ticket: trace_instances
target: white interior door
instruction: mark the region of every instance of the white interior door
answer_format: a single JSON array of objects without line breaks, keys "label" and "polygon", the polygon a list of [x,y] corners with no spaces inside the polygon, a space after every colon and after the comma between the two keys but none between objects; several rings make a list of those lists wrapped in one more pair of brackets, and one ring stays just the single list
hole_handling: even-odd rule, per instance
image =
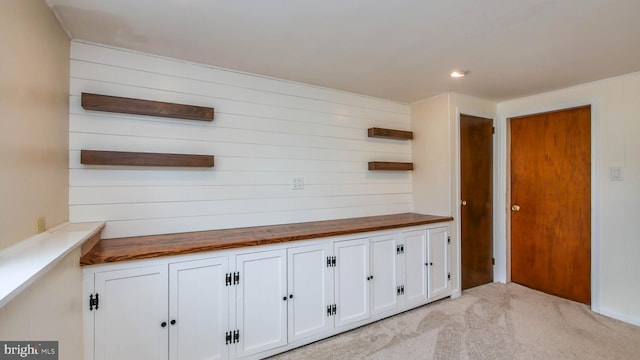
[{"label": "white interior door", "polygon": [[95,313],[95,360],[111,360],[168,359],[168,282],[166,265],[154,266],[95,273],[95,290],[99,297],[99,306]]},{"label": "white interior door", "polygon": [[286,250],[274,250],[240,255],[236,256],[236,271],[239,272],[240,280],[237,290],[237,322],[240,333],[239,342],[236,349],[238,357],[254,354],[287,344],[287,301],[288,297],[286,283],[287,279],[286,266]]},{"label": "white interior door", "polygon": [[288,341],[293,341],[330,330],[333,326],[333,318],[327,316],[327,306],[333,303],[333,278],[332,267],[327,267],[327,259],[331,253],[331,244],[321,244],[288,249],[288,292],[289,296],[288,305],[289,309],[288,316]]},{"label": "white interior door", "polygon": [[369,269],[369,238],[352,240],[338,241],[334,243],[334,255],[336,256],[337,264],[335,268],[335,297],[337,308],[335,323],[336,327],[344,326],[362,320],[367,319],[370,315],[369,282],[367,278],[370,276]]},{"label": "white interior door", "polygon": [[200,260],[169,264],[169,308],[170,360],[205,360],[224,359],[228,358],[229,347],[225,343],[225,334],[229,329],[229,319],[228,308],[229,288],[225,284],[225,276],[228,271],[228,257]]}]

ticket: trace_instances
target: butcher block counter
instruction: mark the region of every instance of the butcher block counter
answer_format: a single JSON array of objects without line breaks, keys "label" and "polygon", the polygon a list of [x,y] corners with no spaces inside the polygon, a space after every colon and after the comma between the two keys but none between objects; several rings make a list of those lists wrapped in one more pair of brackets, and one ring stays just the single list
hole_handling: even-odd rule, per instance
[{"label": "butcher block counter", "polygon": [[81,257],[80,265],[89,265],[201,252],[270,244],[311,239],[406,227],[452,221],[453,217],[418,214],[414,213],[396,214],[342,219],[275,225],[170,234],[108,239],[102,239],[96,243],[94,247]]}]

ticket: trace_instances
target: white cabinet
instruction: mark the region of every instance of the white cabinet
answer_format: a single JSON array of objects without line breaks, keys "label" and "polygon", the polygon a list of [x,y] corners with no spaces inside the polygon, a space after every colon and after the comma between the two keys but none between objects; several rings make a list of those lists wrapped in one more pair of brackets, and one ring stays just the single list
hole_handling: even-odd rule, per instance
[{"label": "white cabinet", "polygon": [[[373,232],[365,235],[314,240],[137,261],[84,268],[87,309],[85,323],[88,360],[137,359],[196,360],[233,359],[260,359],[347,330],[450,295],[449,226],[434,226],[415,227],[407,230]],[[98,304],[87,301],[99,297]]]},{"label": "white cabinet", "polygon": [[399,294],[398,292],[397,271],[397,239],[396,232],[392,234],[374,237],[370,238],[370,248],[371,270],[370,275],[371,297],[371,315],[391,311],[396,308]]},{"label": "white cabinet", "polygon": [[292,342],[329,331],[333,328],[333,318],[327,315],[327,311],[333,303],[334,297],[332,263],[332,248],[330,243],[291,248],[287,250],[288,280],[288,341]]},{"label": "white cabinet", "polygon": [[335,279],[335,298],[337,309],[335,316],[335,326],[340,327],[348,325],[368,318],[370,314],[369,283],[370,278],[369,257],[369,238],[340,241],[334,242],[334,256],[336,256]]},{"label": "white cabinet", "polygon": [[204,359],[211,360],[228,358],[229,350],[224,341],[225,333],[229,328],[229,316],[228,312],[229,292],[223,281],[228,271],[228,261],[226,257],[182,262],[169,264],[169,348],[170,360],[177,360]]},{"label": "white cabinet", "polygon": [[228,350],[224,343],[224,333],[228,327],[228,292],[223,281],[228,268],[226,257],[202,260],[182,262],[112,271],[95,272],[92,298],[98,297],[98,308],[91,306],[88,316],[94,316],[94,360],[123,359],[169,359],[173,360],[228,359]]},{"label": "white cabinet", "polygon": [[397,262],[397,233],[390,234],[361,239],[338,241],[334,243],[334,251],[337,261],[337,265],[335,269],[335,292],[337,309],[335,321],[335,327],[346,326],[378,314],[392,311],[396,308],[398,299]]},{"label": "white cabinet", "polygon": [[106,360],[119,359],[123,360],[152,359],[168,359],[167,307],[168,303],[167,290],[167,266],[151,266],[147,267],[97,273],[95,277],[95,293],[92,297],[98,296],[97,308],[91,305],[90,315],[95,316],[95,360]]},{"label": "white cabinet", "polygon": [[403,303],[409,306],[422,304],[427,297],[427,234],[426,230],[416,230],[418,231],[402,232],[400,238],[399,271],[398,271]]},{"label": "white cabinet", "polygon": [[274,250],[240,255],[236,256],[236,269],[239,275],[239,284],[236,290],[236,301],[237,307],[236,314],[239,339],[236,349],[238,357],[248,356],[287,344],[287,293],[286,250]]},{"label": "white cabinet", "polygon": [[451,290],[450,285],[449,246],[449,227],[440,227],[427,230],[428,266],[428,299],[434,299],[450,295]]}]

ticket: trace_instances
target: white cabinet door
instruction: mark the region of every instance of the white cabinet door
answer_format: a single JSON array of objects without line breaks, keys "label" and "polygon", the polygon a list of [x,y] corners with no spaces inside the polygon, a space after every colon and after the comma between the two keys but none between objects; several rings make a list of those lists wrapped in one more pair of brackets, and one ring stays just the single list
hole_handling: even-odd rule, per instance
[{"label": "white cabinet door", "polygon": [[428,236],[428,295],[429,299],[447,295],[450,293],[449,270],[448,241],[448,227],[438,227],[440,228],[428,229]]},{"label": "white cabinet door", "polygon": [[335,299],[337,307],[337,311],[335,321],[335,327],[341,327],[362,320],[366,319],[370,316],[369,281],[366,279],[370,276],[369,271],[369,238],[340,241],[334,242],[334,254],[337,262],[334,275]]},{"label": "white cabinet door", "polygon": [[332,267],[327,267],[327,260],[331,254],[331,244],[321,244],[288,249],[288,309],[288,341],[290,342],[328,331],[333,328],[333,318],[327,315],[327,307],[333,303],[333,288]]},{"label": "white cabinet door", "polygon": [[205,360],[224,359],[228,358],[229,347],[225,343],[225,334],[229,329],[229,316],[228,312],[229,288],[225,284],[225,276],[228,271],[228,257],[173,263],[169,265],[169,352],[171,360]]},{"label": "white cabinet door", "polygon": [[111,360],[168,359],[168,353],[168,290],[167,265],[154,266],[112,271],[100,272],[95,274],[95,290],[99,297],[99,307],[95,310],[95,360]]},{"label": "white cabinet door", "polygon": [[427,234],[426,230],[419,230],[410,232],[402,233],[402,238],[404,253],[402,254],[404,258],[402,262],[403,268],[401,271],[404,275],[404,280],[402,285],[404,286],[404,303],[423,303],[427,298]]},{"label": "white cabinet door", "polygon": [[397,239],[396,234],[391,234],[371,238],[370,242],[371,266],[370,278],[371,294],[371,315],[395,309],[398,301],[396,268],[397,250]]},{"label": "white cabinet door", "polygon": [[287,301],[288,297],[286,283],[287,279],[286,266],[286,250],[274,250],[240,255],[236,256],[236,270],[239,274],[239,284],[237,288],[237,325],[239,332],[239,342],[236,349],[238,357],[250,355],[285,345],[287,341]]}]

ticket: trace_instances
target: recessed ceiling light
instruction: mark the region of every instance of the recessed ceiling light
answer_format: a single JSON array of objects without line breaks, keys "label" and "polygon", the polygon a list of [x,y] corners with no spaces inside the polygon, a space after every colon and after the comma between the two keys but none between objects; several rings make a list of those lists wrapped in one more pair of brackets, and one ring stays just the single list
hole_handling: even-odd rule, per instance
[{"label": "recessed ceiling light", "polygon": [[456,70],[456,71],[451,72],[450,76],[454,78],[459,78],[464,77],[467,73],[468,75],[469,71]]}]

